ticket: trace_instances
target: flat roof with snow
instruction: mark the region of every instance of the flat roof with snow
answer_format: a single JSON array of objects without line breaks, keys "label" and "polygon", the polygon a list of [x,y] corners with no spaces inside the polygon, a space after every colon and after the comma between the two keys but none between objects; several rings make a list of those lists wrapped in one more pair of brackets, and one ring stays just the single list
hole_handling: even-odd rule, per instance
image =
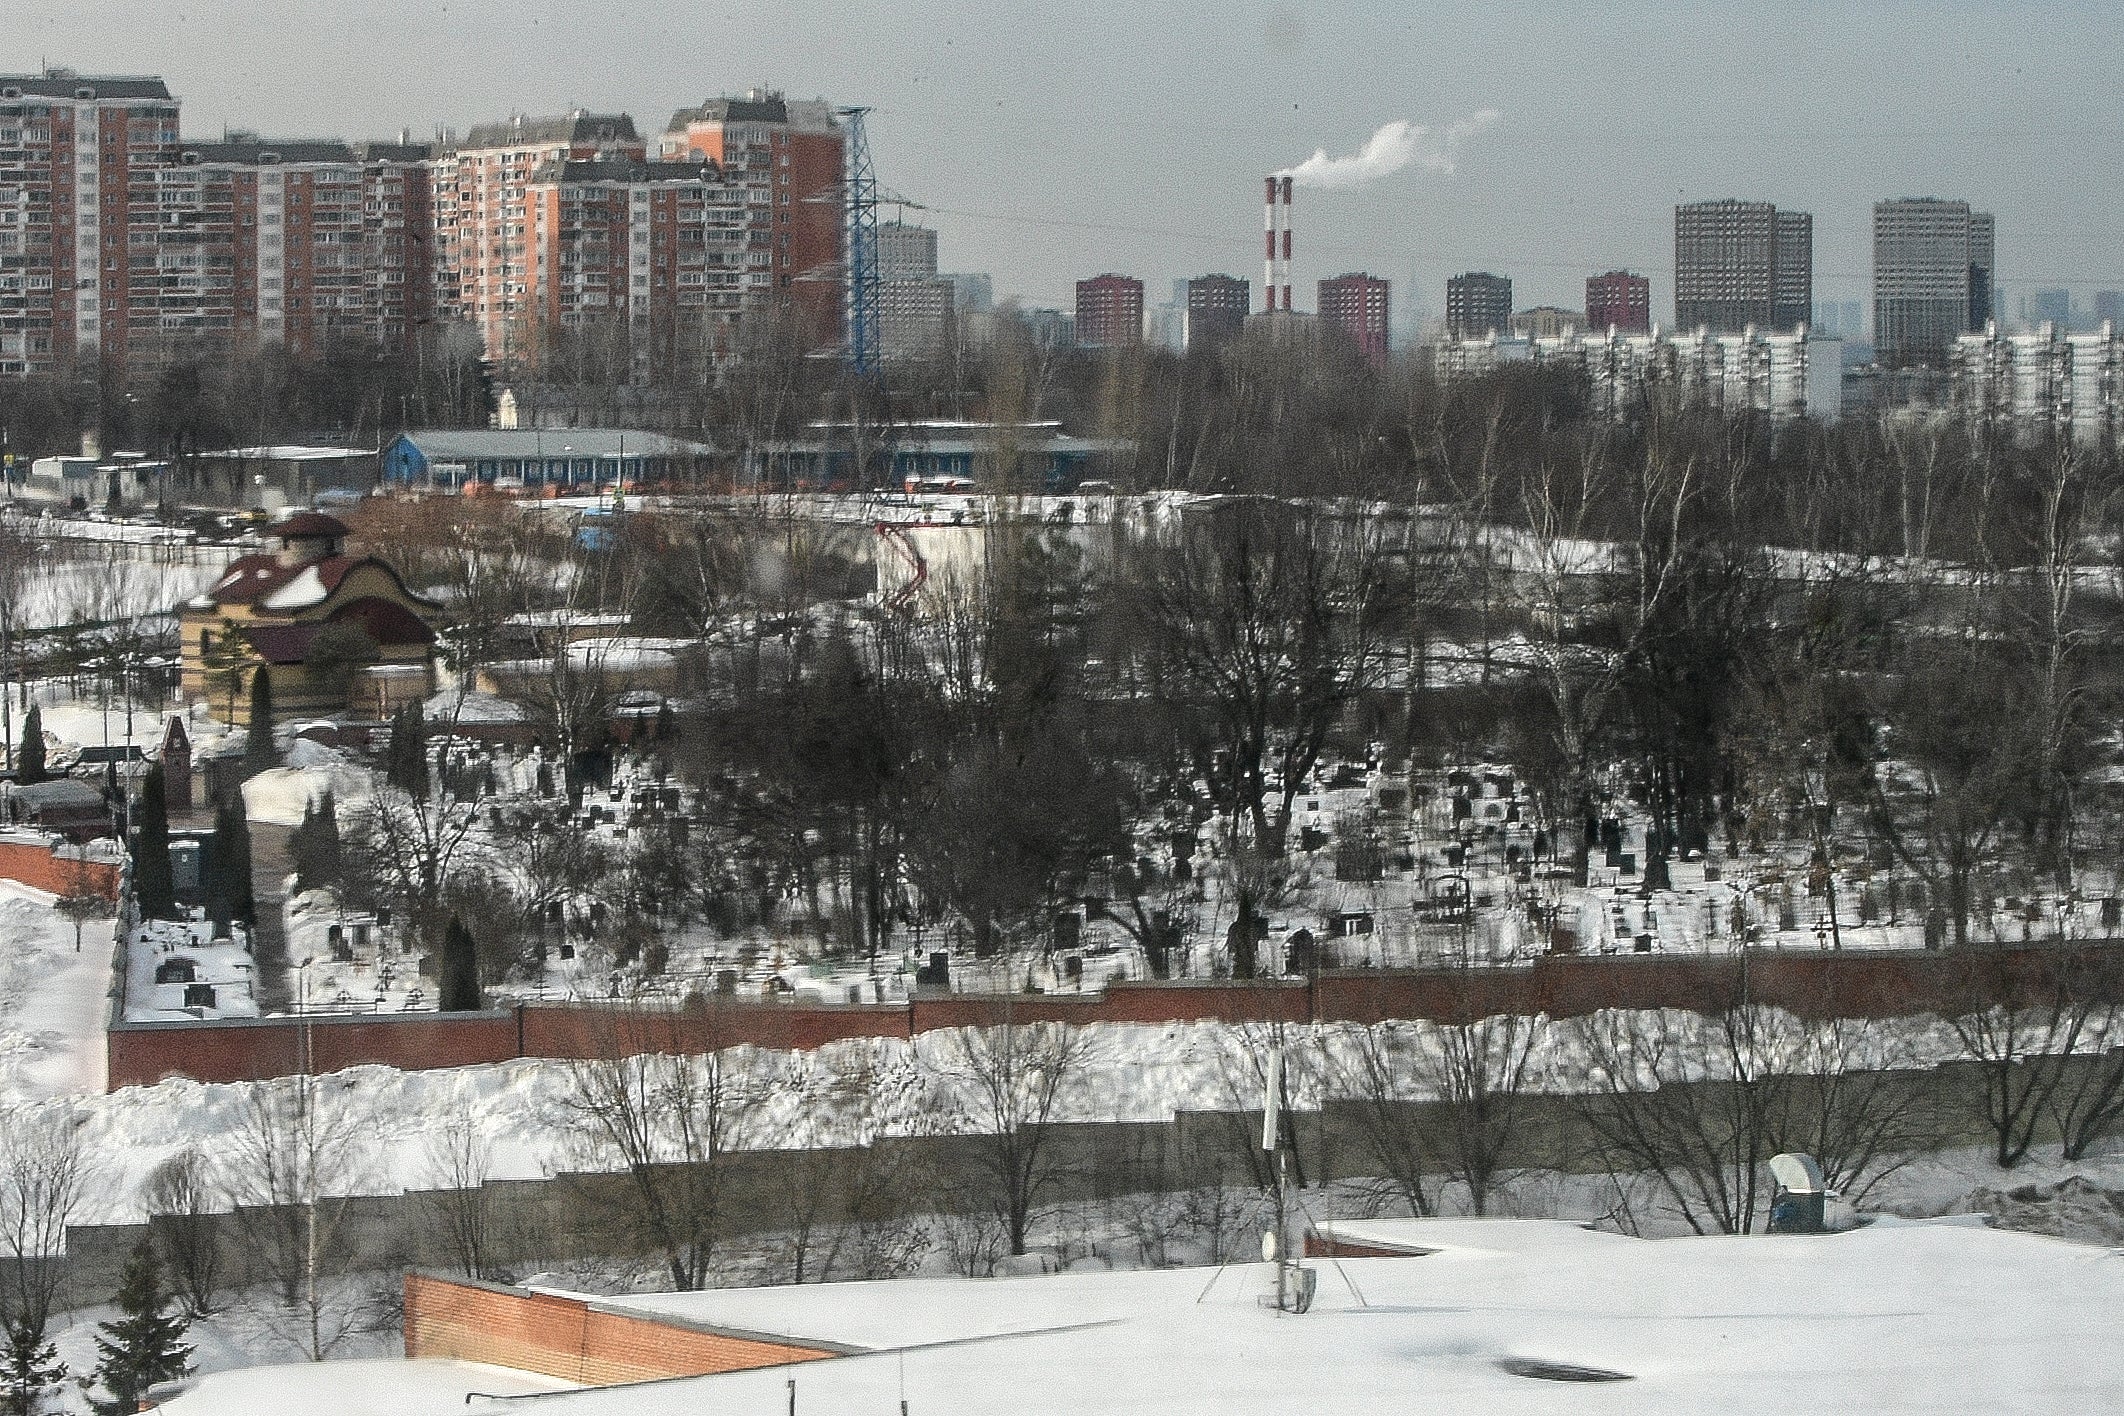
[{"label": "flat roof with snow", "polygon": [[[1267,1265],[986,1280],[924,1279],[609,1298],[602,1308],[862,1349],[855,1355],[753,1371],[521,1397],[512,1406],[564,1416],[688,1416],[701,1411],[785,1411],[792,1378],[800,1411],[952,1412],[956,1416],[1060,1416],[1082,1412],[1273,1416],[1313,1408],[1366,1412],[1790,1414],[1795,1411],[1907,1410],[1929,1413],[2109,1409],[2124,1386],[2124,1354],[2113,1340],[2124,1313],[2124,1260],[2111,1251],[1961,1222],[1882,1222],[1837,1236],[1640,1241],[1544,1221],[1413,1221],[1363,1226],[1367,1239],[1427,1250],[1421,1257],[1318,1261],[1319,1295],[1310,1314],[1282,1315],[1261,1303],[1274,1280]],[[333,1408],[337,1377],[329,1365],[283,1371],[282,1409]],[[169,1409],[177,1416],[250,1409],[211,1378]],[[393,1416],[460,1411],[463,1403],[410,1380]]]}]

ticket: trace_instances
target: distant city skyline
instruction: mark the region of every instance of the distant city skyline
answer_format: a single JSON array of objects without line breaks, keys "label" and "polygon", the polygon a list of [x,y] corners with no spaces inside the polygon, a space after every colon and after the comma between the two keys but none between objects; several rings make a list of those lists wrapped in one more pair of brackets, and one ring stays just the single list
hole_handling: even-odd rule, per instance
[{"label": "distant city skyline", "polygon": [[[702,99],[759,85],[868,107],[880,181],[924,206],[949,270],[992,272],[997,297],[1068,309],[1077,280],[1112,269],[1164,290],[1173,279],[1258,268],[1260,176],[1326,154],[1352,157],[1395,122],[1443,132],[1488,109],[1502,116],[1471,128],[1449,173],[1419,158],[1357,187],[1300,190],[1295,285],[1362,267],[1392,274],[1397,311],[1441,310],[1447,275],[1481,269],[1511,277],[1520,305],[1579,306],[1587,276],[1624,267],[1650,277],[1655,320],[1673,316],[1672,209],[1680,202],[1738,196],[1814,214],[1815,302],[1871,301],[1871,206],[1882,199],[1940,195],[1997,214],[1997,285],[2012,293],[2061,288],[2081,307],[2124,283],[2124,195],[2096,179],[2088,154],[2117,139],[2124,37],[2107,7],[2089,4],[1698,5],[1678,8],[1628,0],[1572,13],[1523,2],[1484,9],[1375,3],[1255,4],[1205,15],[1098,0],[1070,9],[1003,13],[960,0],[909,8],[867,4],[726,8],[701,4],[558,7],[527,0],[458,0],[441,10],[393,0],[361,8],[294,0],[264,10],[232,0],[160,5],[84,0],[12,20],[0,42],[0,68],[160,74],[182,100],[188,138],[240,127],[276,137],[386,138],[582,106],[629,112],[646,132]],[[1587,82],[1586,54],[1601,54],[1598,82]]]}]

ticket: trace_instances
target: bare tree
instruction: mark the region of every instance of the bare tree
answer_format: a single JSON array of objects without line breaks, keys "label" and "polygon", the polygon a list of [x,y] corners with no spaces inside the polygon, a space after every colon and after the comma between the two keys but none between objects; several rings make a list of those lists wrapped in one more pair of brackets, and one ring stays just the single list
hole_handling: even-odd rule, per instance
[{"label": "bare tree", "polygon": [[2069,1148],[2082,1153],[2098,1127],[2120,1110],[2111,1073],[2119,1065],[2109,1049],[2119,982],[2117,966],[2106,960],[2091,963],[2067,954],[2034,956],[2017,964],[2010,956],[1975,953],[1964,961],[1960,984],[1965,1000],[1945,1017],[1967,1061],[1974,1064],[1982,1080],[1983,1119],[1992,1134],[1994,1160],[2007,1169],[2023,1161],[2046,1117],[2060,1125]]},{"label": "bare tree", "polygon": [[937,1039],[933,1062],[939,1107],[949,1111],[974,1139],[972,1198],[999,1222],[1012,1255],[1025,1254],[1030,1230],[1040,1213],[1043,1200],[1061,1178],[1061,1157],[1056,1153],[1054,1130],[1062,1097],[1087,1060],[1085,1039],[1080,1030],[1055,1022],[1021,1022],[1008,1018],[996,1026],[957,1028]]},{"label": "bare tree", "polygon": [[76,855],[68,867],[64,878],[67,891],[55,901],[55,909],[73,925],[76,952],[81,952],[83,928],[90,922],[110,918],[115,912],[114,904],[103,892],[87,860],[76,847]]},{"label": "bare tree", "polygon": [[1418,1217],[1432,1213],[1437,1197],[1429,1185],[1434,1163],[1426,1130],[1419,1122],[1419,1108],[1432,1094],[1421,1080],[1420,1043],[1416,1025],[1383,1021],[1347,1030],[1329,1045],[1332,1089],[1354,1104],[1353,1120],[1372,1174],[1367,1183],[1374,1202],[1394,1199]]},{"label": "bare tree", "polygon": [[179,1297],[187,1313],[195,1317],[211,1312],[221,1283],[222,1257],[218,1228],[222,1195],[213,1164],[198,1147],[187,1147],[159,1164],[149,1175],[143,1191],[152,1233],[179,1288]]},{"label": "bare tree", "polygon": [[1815,1154],[1831,1185],[1856,1200],[1939,1138],[1927,1088],[1902,1070],[1913,1057],[1902,1023],[1829,1017],[1813,1020],[1748,1000],[1745,960],[1738,994],[1710,1012],[1609,1010],[1575,1021],[1567,1030],[1588,1087],[1579,1099],[1579,1114],[1611,1172],[1638,1174],[1695,1233],[1747,1233],[1766,1207],[1765,1166],[1780,1151]]},{"label": "bare tree", "polygon": [[80,1117],[68,1106],[55,1103],[0,1113],[0,1244],[9,1260],[0,1288],[0,1315],[12,1347],[40,1347],[65,1277],[64,1255],[67,1228],[85,1199],[91,1179],[91,1162],[79,1136]]},{"label": "bare tree", "polygon": [[1436,1099],[1442,1153],[1450,1173],[1465,1185],[1474,1214],[1485,1215],[1498,1174],[1520,1138],[1533,1067],[1549,1027],[1545,1018],[1505,1012],[1467,1020],[1434,1023],[1419,1029],[1415,1051],[1416,1070]]},{"label": "bare tree", "polygon": [[1145,595],[1163,687],[1196,709],[1203,771],[1232,829],[1270,857],[1283,854],[1292,804],[1348,706],[1382,679],[1394,586],[1388,546],[1374,522],[1340,517],[1304,504],[1239,501],[1219,509],[1210,524],[1184,532],[1182,542],[1152,564]]},{"label": "bare tree", "polygon": [[630,1009],[627,1016],[608,1019],[598,1056],[572,1064],[562,1101],[570,1131],[587,1162],[620,1170],[626,1181],[625,1209],[611,1217],[623,1238],[660,1254],[674,1289],[688,1292],[706,1286],[726,1235],[733,1154],[753,1140],[764,1077],[750,1048],[683,1051],[676,1020]]},{"label": "bare tree", "polygon": [[301,1076],[256,1083],[248,1090],[238,1125],[228,1142],[225,1172],[229,1195],[246,1213],[253,1239],[248,1251],[258,1277],[278,1287],[278,1306],[264,1315],[268,1327],[296,1344],[310,1361],[323,1361],[362,1327],[365,1319],[358,1305],[335,1301],[333,1281],[347,1272],[352,1257],[347,1229],[350,1196],[365,1175],[365,1136],[373,1121],[344,1079]]},{"label": "bare tree", "polygon": [[1730,1008],[1712,1017],[1690,1012],[1603,1011],[1575,1021],[1571,1028],[1587,1084],[1578,1108],[1602,1160],[1612,1174],[1643,1173],[1684,1223],[1697,1233],[1748,1233],[1763,1204],[1762,1173],[1774,1150],[1763,1121],[1768,1083],[1750,1032],[1761,1015],[1754,1009]]},{"label": "bare tree", "polygon": [[766,1281],[802,1284],[847,1277],[890,1278],[911,1268],[928,1249],[928,1230],[908,1214],[917,1183],[904,1150],[883,1134],[880,1081],[866,1063],[849,1069],[813,1075],[815,1080],[800,1084],[785,1078],[774,1084],[781,1092],[799,1086],[804,1112],[835,1117],[837,1146],[804,1144],[818,1137],[789,1136],[795,1148],[777,1152],[780,1224],[764,1255],[760,1273]]},{"label": "bare tree", "polygon": [[487,1185],[492,1169],[493,1145],[470,1101],[462,1101],[441,1115],[426,1141],[427,1160],[436,1190],[430,1197],[454,1265],[468,1278],[482,1279],[492,1273],[495,1219]]}]

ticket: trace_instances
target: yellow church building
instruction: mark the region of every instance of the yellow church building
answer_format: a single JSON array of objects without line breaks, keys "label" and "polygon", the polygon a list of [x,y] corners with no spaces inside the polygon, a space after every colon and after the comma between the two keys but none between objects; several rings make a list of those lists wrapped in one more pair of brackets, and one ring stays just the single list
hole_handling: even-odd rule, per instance
[{"label": "yellow church building", "polygon": [[239,557],[205,593],[182,606],[182,691],[188,701],[205,700],[214,716],[242,727],[249,723],[253,675],[266,672],[276,719],[352,711],[384,717],[409,698],[424,698],[432,691],[431,662],[436,637],[428,619],[438,607],[410,592],[390,565],[375,556],[345,554],[346,526],[329,515],[303,511],[267,529],[280,549]]}]

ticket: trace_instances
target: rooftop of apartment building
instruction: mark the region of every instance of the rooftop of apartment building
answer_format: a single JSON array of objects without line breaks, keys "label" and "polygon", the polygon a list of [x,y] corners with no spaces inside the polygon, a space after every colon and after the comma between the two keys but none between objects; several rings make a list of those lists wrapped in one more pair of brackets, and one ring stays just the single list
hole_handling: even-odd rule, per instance
[{"label": "rooftop of apartment building", "polygon": [[109,99],[168,99],[172,97],[164,80],[151,76],[109,75],[83,75],[70,68],[47,67],[39,75],[0,74],[0,98],[13,97],[78,98],[83,96],[82,89],[90,90],[89,97]]},{"label": "rooftop of apartment building", "polygon": [[293,165],[314,164],[349,164],[365,161],[421,161],[431,153],[427,144],[352,143],[338,139],[262,138],[252,133],[232,132],[219,141],[191,141],[180,145],[180,162],[187,164]]},{"label": "rooftop of apartment building", "polygon": [[456,147],[462,149],[501,148],[552,142],[639,141],[632,117],[624,113],[598,115],[578,107],[563,116],[533,117],[517,114],[504,121],[474,125]]},{"label": "rooftop of apartment building", "polygon": [[823,99],[789,101],[778,90],[752,89],[744,97],[723,97],[708,100],[695,107],[676,110],[666,128],[666,132],[683,132],[690,124],[716,122],[774,124],[785,124],[811,131],[823,131],[831,127],[831,106]]}]

